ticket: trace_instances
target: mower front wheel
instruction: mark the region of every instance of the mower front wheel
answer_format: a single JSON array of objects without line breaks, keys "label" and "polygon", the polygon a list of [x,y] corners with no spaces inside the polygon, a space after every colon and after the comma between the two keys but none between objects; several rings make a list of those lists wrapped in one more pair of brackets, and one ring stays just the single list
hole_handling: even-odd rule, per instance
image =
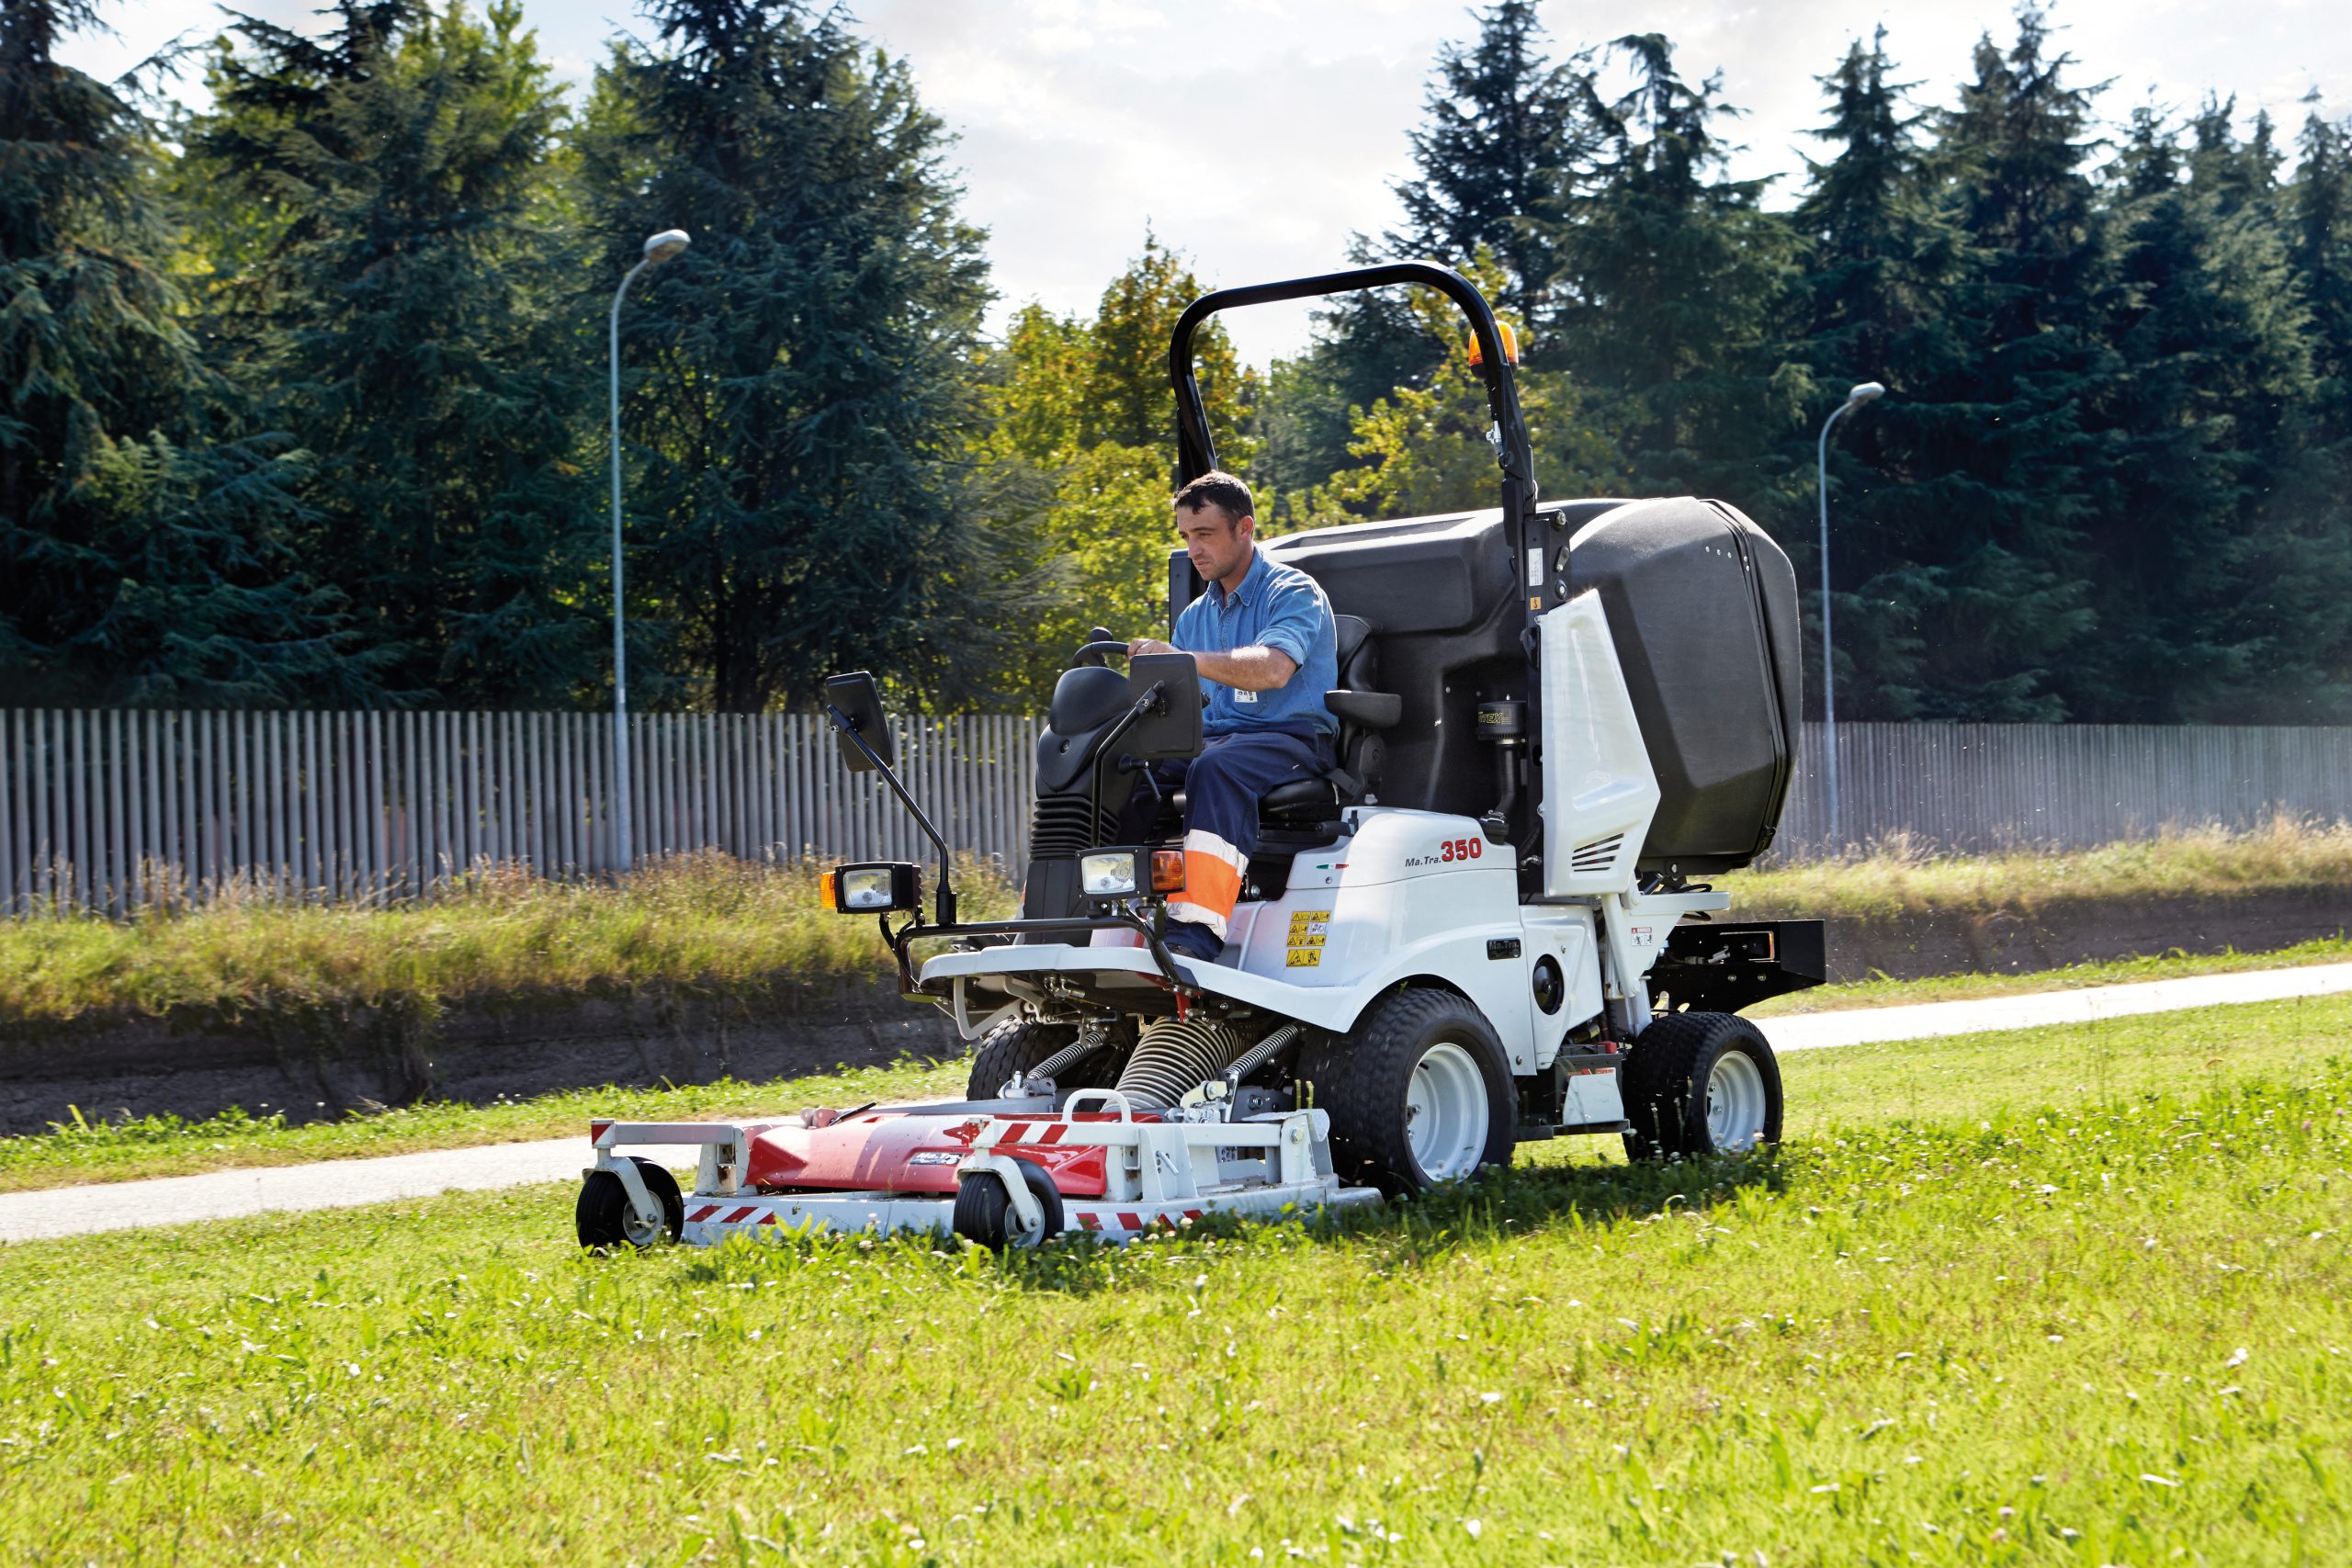
[{"label": "mower front wheel", "polygon": [[1036,1247],[1061,1233],[1066,1219],[1060,1195],[1047,1173],[1034,1162],[1018,1159],[1012,1161],[1041,1211],[1041,1223],[1033,1227],[1022,1227],[1001,1176],[991,1170],[974,1171],[960,1178],[951,1225],[957,1235],[990,1250]]},{"label": "mower front wheel", "polygon": [[675,1179],[666,1168],[640,1156],[630,1156],[648,1190],[662,1210],[662,1223],[658,1226],[650,1224],[636,1213],[618,1174],[601,1168],[589,1172],[580,1191],[575,1213],[577,1235],[581,1247],[603,1249],[626,1245],[643,1251],[665,1238],[674,1243],[681,1235],[684,1219],[683,1199]]}]

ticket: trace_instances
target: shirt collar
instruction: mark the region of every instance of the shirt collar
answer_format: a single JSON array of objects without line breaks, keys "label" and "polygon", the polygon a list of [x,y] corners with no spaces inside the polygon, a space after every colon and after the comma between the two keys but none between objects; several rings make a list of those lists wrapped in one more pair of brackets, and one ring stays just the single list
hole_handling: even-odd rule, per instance
[{"label": "shirt collar", "polygon": [[1268,562],[1261,550],[1253,542],[1251,564],[1238,587],[1228,595],[1219,582],[1209,583],[1209,592],[1219,608],[1224,609],[1234,604],[1245,605],[1251,602],[1255,590],[1262,584],[1268,573]]}]

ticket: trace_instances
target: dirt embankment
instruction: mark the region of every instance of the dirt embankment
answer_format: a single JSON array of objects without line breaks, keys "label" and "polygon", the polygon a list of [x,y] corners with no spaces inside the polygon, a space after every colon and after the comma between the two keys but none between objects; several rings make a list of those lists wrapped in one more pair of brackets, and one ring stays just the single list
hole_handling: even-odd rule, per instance
[{"label": "dirt embankment", "polygon": [[[0,1135],[40,1132],[78,1105],[86,1116],[170,1112],[200,1119],[231,1108],[281,1110],[299,1122],[429,1097],[474,1102],[607,1083],[696,1083],[728,1076],[758,1080],[961,1051],[954,1028],[932,1007],[902,998],[888,980],[776,981],[753,992],[717,995],[666,992],[628,1000],[586,999],[562,993],[514,996],[430,1011],[403,1006],[258,1009],[239,1018],[85,1019],[35,1027],[0,1022]],[[2030,911],[1942,912],[1830,923],[1831,979],[2031,971],[2078,962],[2154,953],[2270,950],[2352,930],[2352,886],[2321,893],[2196,899],[2051,900]]]}]

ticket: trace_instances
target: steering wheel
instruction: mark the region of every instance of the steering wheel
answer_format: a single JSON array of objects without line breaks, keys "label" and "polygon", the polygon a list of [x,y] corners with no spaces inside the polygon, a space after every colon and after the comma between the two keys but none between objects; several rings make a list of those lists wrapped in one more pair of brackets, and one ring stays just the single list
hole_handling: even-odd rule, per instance
[{"label": "steering wheel", "polygon": [[1128,645],[1125,640],[1114,637],[1108,628],[1098,626],[1091,628],[1090,639],[1074,652],[1068,667],[1073,669],[1082,667],[1104,667],[1105,655],[1126,656]]}]

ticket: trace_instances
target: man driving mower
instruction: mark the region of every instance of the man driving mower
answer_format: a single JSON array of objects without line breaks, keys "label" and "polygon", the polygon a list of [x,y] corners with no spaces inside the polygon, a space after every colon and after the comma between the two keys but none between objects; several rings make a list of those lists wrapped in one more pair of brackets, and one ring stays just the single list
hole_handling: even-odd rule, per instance
[{"label": "man driving mower", "polygon": [[[1322,588],[1303,571],[1272,562],[1255,547],[1254,501],[1247,485],[1232,474],[1212,470],[1187,483],[1174,499],[1175,525],[1195,570],[1209,587],[1176,620],[1173,643],[1137,637],[1128,644],[1129,657],[1179,651],[1192,654],[1210,696],[1203,718],[1204,750],[1195,758],[1159,761],[1150,774],[1161,789],[1184,791],[1184,890],[1168,905],[1167,947],[1204,961],[1219,954],[1258,836],[1258,803],[1269,791],[1293,779],[1319,776],[1331,767],[1338,723],[1323,698],[1337,683],[1337,639],[1333,613]],[[1138,791],[1122,829],[1140,839],[1158,803],[1153,792]]]}]

